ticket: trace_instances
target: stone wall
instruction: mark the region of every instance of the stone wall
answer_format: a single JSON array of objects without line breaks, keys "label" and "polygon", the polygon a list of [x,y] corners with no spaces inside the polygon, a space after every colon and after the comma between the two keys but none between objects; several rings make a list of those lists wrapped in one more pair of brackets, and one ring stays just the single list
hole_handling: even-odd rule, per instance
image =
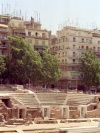
[{"label": "stone wall", "polygon": [[31,114],[32,116],[32,118],[38,117],[42,117],[42,114],[40,110],[38,109],[33,110],[35,109],[31,110],[27,110],[26,117],[27,115],[27,114]]},{"label": "stone wall", "polygon": [[61,119],[63,117],[62,114],[61,109],[57,107],[58,108],[54,107],[51,109],[50,116],[50,117],[57,118],[57,119]]},{"label": "stone wall", "polygon": [[92,118],[95,117],[99,117],[100,119],[100,109],[94,109],[96,110],[89,111],[87,112],[86,117]]},{"label": "stone wall", "polygon": [[73,110],[69,112],[69,118],[79,118],[80,114],[81,113],[77,110],[75,111]]}]

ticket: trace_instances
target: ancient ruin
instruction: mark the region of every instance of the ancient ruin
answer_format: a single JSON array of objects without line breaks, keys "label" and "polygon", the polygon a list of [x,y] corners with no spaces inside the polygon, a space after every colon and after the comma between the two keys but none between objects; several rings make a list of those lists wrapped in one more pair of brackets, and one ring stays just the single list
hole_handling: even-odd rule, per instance
[{"label": "ancient ruin", "polygon": [[[99,94],[93,95],[88,94],[84,94],[81,92],[57,93],[36,93],[33,91],[23,89],[13,88],[12,89],[10,88],[5,87],[0,89],[0,125],[1,127],[5,127],[7,125],[25,125],[27,126],[34,123],[37,124],[57,124],[59,119],[60,121],[60,123],[69,123],[76,122],[74,123],[83,122],[90,122],[92,121],[88,118],[100,118],[100,96]],[[62,133],[66,133],[62,131],[64,129],[53,129],[56,131],[53,133],[58,133],[58,132]],[[42,129],[41,132],[42,133]]]}]

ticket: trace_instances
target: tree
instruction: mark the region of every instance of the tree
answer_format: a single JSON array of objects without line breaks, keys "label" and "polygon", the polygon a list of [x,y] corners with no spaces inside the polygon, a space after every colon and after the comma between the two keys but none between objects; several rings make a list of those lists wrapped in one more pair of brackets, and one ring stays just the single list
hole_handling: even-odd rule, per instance
[{"label": "tree", "polygon": [[5,56],[1,56],[0,54],[0,75],[2,75],[6,69]]},{"label": "tree", "polygon": [[10,58],[7,58],[6,63],[7,69],[4,75],[4,77],[10,81],[10,83],[16,83],[20,84],[29,83],[30,80],[32,84],[38,85],[42,84],[46,85],[49,84],[54,83],[59,79],[61,71],[60,71],[59,67],[59,63],[56,57],[52,55],[48,52],[48,50],[43,51],[41,54],[37,52],[32,50],[31,46],[22,38],[17,36],[12,36],[11,38],[10,36],[10,41],[11,51],[10,49],[11,54]]},{"label": "tree", "polygon": [[5,56],[1,56],[0,54],[0,79],[2,84],[2,76],[4,73],[6,69]]},{"label": "tree", "polygon": [[35,78],[34,79],[32,78],[33,76],[34,75],[39,71],[37,70],[41,68],[41,59],[38,53],[32,50],[31,46],[22,38],[17,36],[13,36],[11,37],[10,37],[11,53],[11,58],[8,59],[8,66],[7,64],[8,68],[7,72],[9,76],[10,77],[8,77],[11,82],[12,80],[12,83],[25,83],[32,79],[32,82],[34,82]]},{"label": "tree", "polygon": [[48,50],[44,50],[41,54],[42,62],[42,71],[41,80],[44,85],[53,84],[57,82],[61,74],[61,69],[59,67],[59,62],[57,58],[53,55],[50,54]]},{"label": "tree", "polygon": [[100,62],[98,58],[97,58],[92,50],[89,50],[85,52],[85,56],[80,58],[80,60],[82,64],[82,71],[84,76],[83,77],[84,84],[88,87],[88,89],[89,91],[91,86],[96,86],[100,85]]}]

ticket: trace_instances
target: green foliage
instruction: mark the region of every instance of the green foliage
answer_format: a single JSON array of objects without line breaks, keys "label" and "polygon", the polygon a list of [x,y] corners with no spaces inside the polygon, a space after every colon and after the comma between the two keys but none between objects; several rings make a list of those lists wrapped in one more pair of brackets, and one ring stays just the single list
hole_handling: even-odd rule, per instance
[{"label": "green foliage", "polygon": [[5,57],[6,56],[0,56],[0,75],[1,75],[5,72],[6,68]]},{"label": "green foliage", "polygon": [[43,84],[47,85],[48,84],[53,84],[57,82],[59,78],[61,73],[61,69],[59,68],[59,64],[58,60],[55,56],[50,54],[48,50],[44,50],[41,55],[42,59],[42,71],[41,82],[42,80]]},{"label": "green foliage", "polygon": [[89,86],[88,87],[92,86],[96,86],[100,85],[100,62],[93,52],[92,50],[89,50],[85,52],[85,56],[80,58],[80,60],[82,64],[82,70],[84,77],[83,78],[85,85]]},{"label": "green foliage", "polygon": [[38,68],[41,68],[41,59],[38,53],[32,50],[31,46],[23,39],[19,37],[15,36],[17,37],[13,36],[15,37],[10,37],[11,47],[11,59],[9,59],[9,77],[12,81],[13,79],[15,83],[20,82],[20,83],[24,83],[28,82],[29,79],[32,78],[32,75],[35,75],[38,70]]},{"label": "green foliage", "polygon": [[61,70],[59,68],[59,63],[56,57],[52,55],[46,50],[41,53],[41,54],[32,50],[31,46],[23,39],[20,37],[16,36],[12,36],[11,38],[10,36],[11,53],[11,57],[6,59],[6,65],[7,69],[4,75],[5,79],[6,77],[10,82],[11,83],[18,83],[22,84],[24,83],[28,83],[29,79],[33,84],[40,84],[45,85],[57,82],[58,78],[59,79],[61,72]]}]

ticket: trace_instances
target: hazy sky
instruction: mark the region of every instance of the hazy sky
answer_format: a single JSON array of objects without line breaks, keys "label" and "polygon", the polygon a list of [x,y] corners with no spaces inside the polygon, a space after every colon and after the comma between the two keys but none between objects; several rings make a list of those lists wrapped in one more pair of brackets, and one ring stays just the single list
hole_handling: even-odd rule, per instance
[{"label": "hazy sky", "polygon": [[37,13],[38,11],[38,17],[40,13],[40,16],[41,22],[43,26],[43,28],[45,28],[49,30],[52,30],[53,32],[54,33],[64,25],[70,25],[87,28],[96,28],[100,29],[100,0],[0,0],[0,13],[2,13],[2,3],[3,5],[3,12],[7,12],[7,11],[9,8],[7,8],[7,4],[10,4],[10,11],[12,14],[14,11],[15,10],[18,15],[20,8],[23,15],[24,17],[26,13],[27,19],[28,19],[32,16],[36,18],[37,19],[36,11]]}]

